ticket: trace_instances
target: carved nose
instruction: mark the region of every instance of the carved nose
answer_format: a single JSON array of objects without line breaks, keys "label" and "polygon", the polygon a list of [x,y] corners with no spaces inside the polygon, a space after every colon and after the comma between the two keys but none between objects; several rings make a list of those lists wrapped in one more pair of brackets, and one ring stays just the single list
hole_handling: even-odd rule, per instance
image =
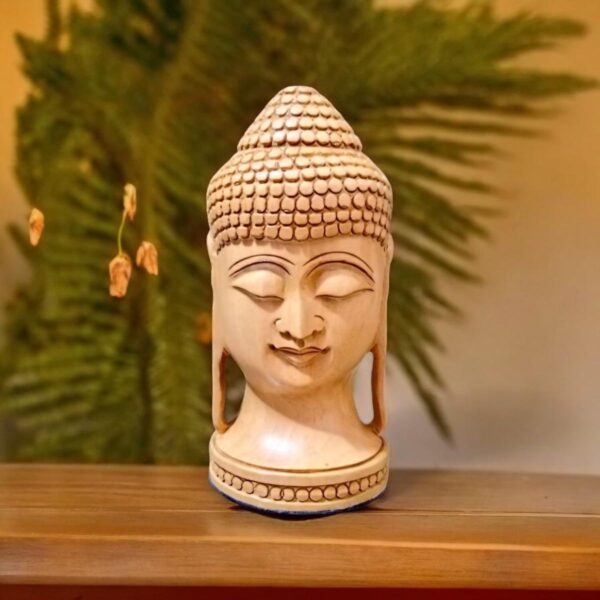
[{"label": "carved nose", "polygon": [[298,303],[290,303],[283,314],[275,320],[274,324],[278,332],[286,339],[293,339],[301,348],[306,339],[324,330],[325,322],[322,316],[310,312]]}]

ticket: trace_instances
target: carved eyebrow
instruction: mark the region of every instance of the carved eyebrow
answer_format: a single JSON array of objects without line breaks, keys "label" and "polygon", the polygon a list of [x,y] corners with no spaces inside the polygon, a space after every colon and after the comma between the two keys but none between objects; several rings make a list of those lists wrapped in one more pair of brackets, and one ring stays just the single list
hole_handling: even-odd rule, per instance
[{"label": "carved eyebrow", "polygon": [[243,271],[254,266],[259,265],[273,265],[285,271],[289,276],[290,272],[287,267],[276,261],[272,260],[257,260],[246,264],[234,270],[233,273],[230,269],[229,277],[232,278],[236,276]]},{"label": "carved eyebrow", "polygon": [[[350,256],[364,264],[370,273],[374,273],[374,272],[370,265],[364,260],[360,257],[350,252],[346,251],[328,251],[317,255],[313,257],[304,263],[304,267],[311,262],[326,255],[333,254],[345,254]],[[335,261],[338,262],[345,262],[343,261]],[[349,264],[354,264],[352,263],[346,263]],[[357,266],[356,264],[352,266]]]},{"label": "carved eyebrow", "polygon": [[[248,260],[266,257],[271,258],[275,258],[286,262],[293,265],[294,263],[290,260],[284,257],[275,254],[261,253],[263,254],[258,254],[246,257],[239,259],[233,263],[229,267],[230,273],[234,267],[240,263]],[[264,261],[274,264],[283,268],[287,271],[284,266],[279,264],[274,261]]]},{"label": "carved eyebrow", "polygon": [[312,268],[310,270],[307,274],[308,276],[318,268],[325,265],[334,264],[340,264],[350,266],[364,274],[374,285],[375,281],[372,275],[368,272],[361,266],[353,262],[344,260],[336,259],[338,260],[326,260],[319,263]]}]

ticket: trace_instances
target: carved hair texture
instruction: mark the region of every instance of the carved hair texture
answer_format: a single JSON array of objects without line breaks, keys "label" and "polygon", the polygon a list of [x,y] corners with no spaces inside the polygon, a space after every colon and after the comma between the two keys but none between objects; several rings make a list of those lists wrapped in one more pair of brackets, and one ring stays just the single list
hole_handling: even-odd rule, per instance
[{"label": "carved hair texture", "polygon": [[362,151],[362,144],[350,126],[327,99],[311,87],[295,86],[282,89],[266,106],[240,140],[237,152],[212,178],[207,190],[207,209],[210,228],[217,252],[227,244],[248,238],[295,241],[354,234],[374,237],[386,248],[388,239],[392,209],[392,189],[385,175]]}]

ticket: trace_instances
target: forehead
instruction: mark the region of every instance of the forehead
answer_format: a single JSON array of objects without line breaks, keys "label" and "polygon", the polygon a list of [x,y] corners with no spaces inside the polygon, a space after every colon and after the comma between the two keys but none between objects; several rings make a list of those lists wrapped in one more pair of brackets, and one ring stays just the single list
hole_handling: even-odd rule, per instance
[{"label": "forehead", "polygon": [[326,253],[348,253],[364,261],[374,270],[385,264],[386,257],[383,247],[372,237],[358,236],[339,236],[299,242],[295,241],[266,241],[250,239],[225,246],[217,255],[215,265],[226,269],[232,264],[244,258],[263,253],[276,255],[299,266],[312,259]]}]

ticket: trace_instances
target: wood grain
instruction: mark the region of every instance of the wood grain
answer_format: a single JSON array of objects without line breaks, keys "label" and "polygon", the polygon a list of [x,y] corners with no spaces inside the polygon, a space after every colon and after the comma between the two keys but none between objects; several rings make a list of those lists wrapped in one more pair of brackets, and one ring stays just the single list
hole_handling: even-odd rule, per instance
[{"label": "wood grain", "polygon": [[540,589],[600,589],[600,478],[581,476],[524,475],[498,473],[419,471],[392,471],[387,494],[369,509],[312,520],[282,520],[251,513],[232,505],[208,487],[206,468],[178,467],[0,465],[0,583],[92,585],[159,585],[341,587],[414,587]]}]

